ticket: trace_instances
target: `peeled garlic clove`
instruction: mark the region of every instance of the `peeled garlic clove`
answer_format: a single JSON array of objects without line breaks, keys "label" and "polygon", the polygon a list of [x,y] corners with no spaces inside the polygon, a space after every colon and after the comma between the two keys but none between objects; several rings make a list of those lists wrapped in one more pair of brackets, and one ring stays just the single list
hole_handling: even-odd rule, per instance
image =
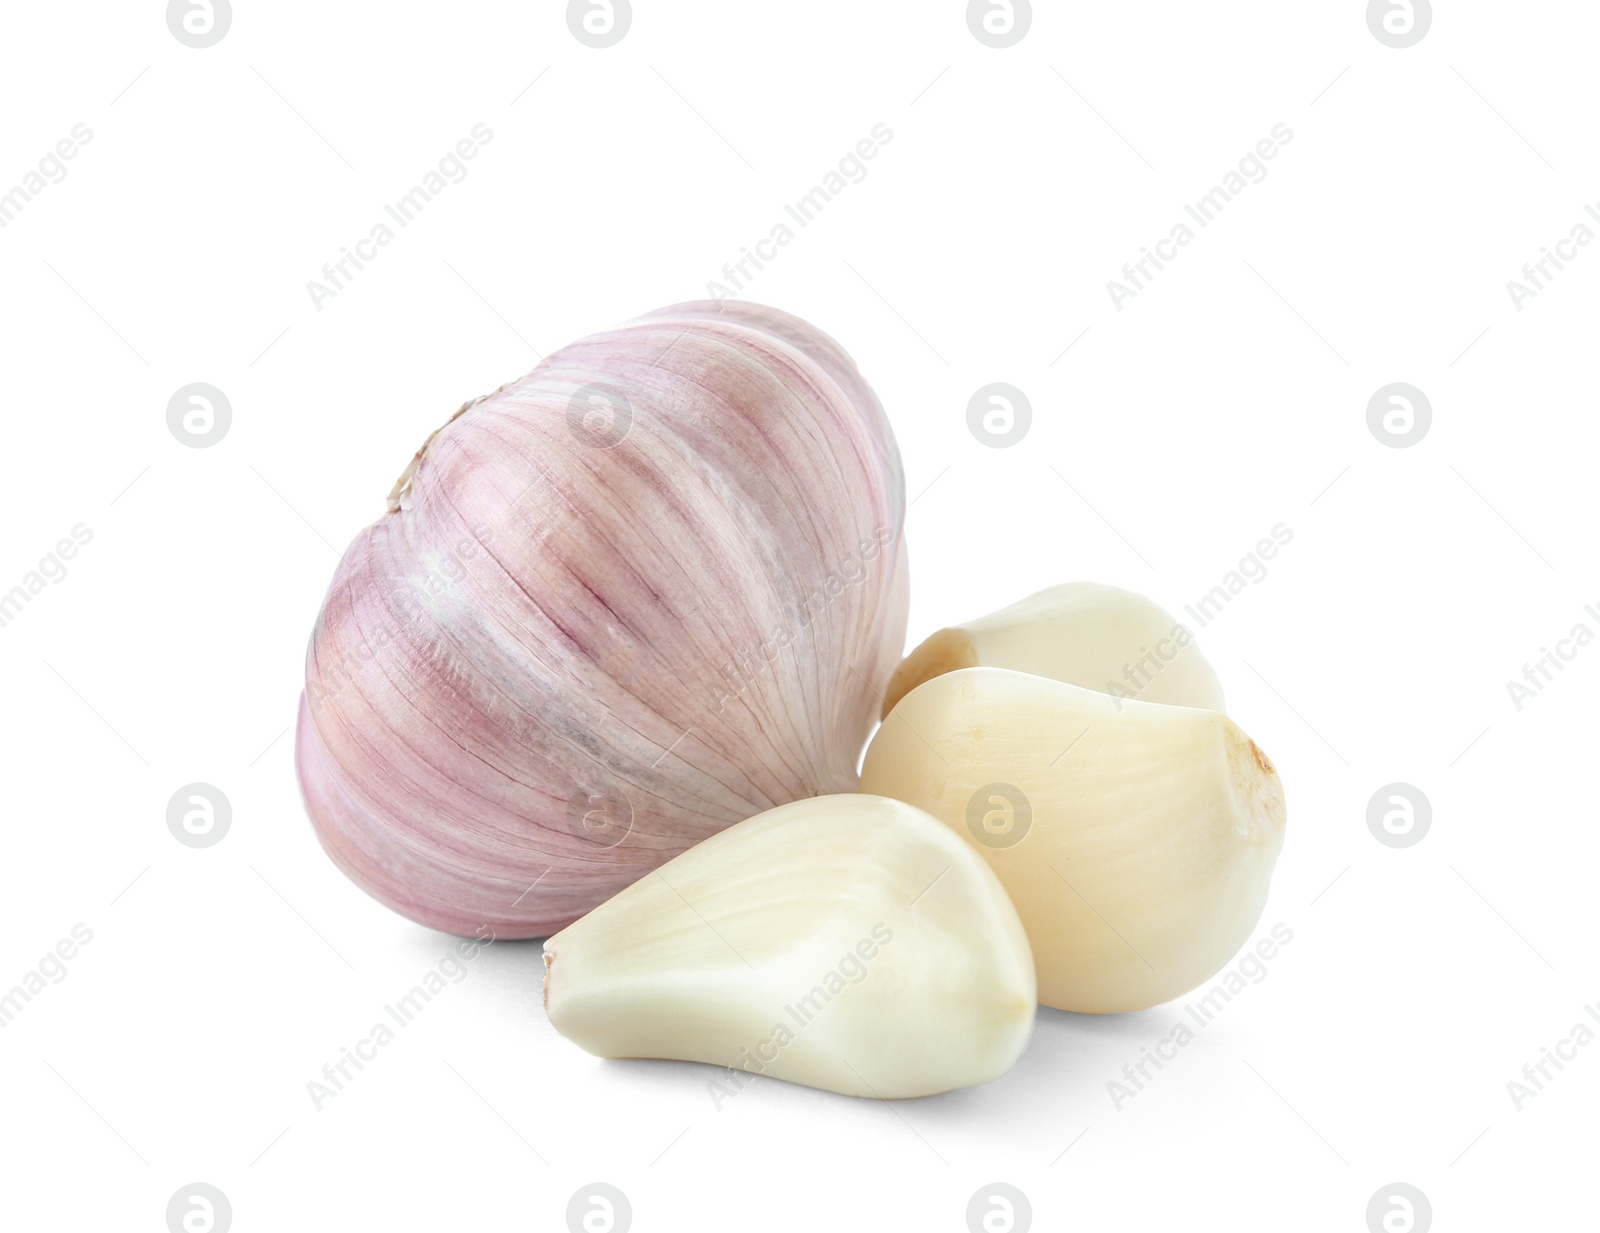
[{"label": "peeled garlic clove", "polygon": [[[611,1058],[664,1058],[701,1062],[857,1096],[912,1098],[985,1082],[1005,1074],[1021,1053],[1032,1026],[1036,996],[1034,968],[1022,924],[995,875],[969,846],[924,812],[882,797],[849,793],[780,806],[726,830],[658,869],[546,942],[545,1006],[556,1029],[593,1055]],[[732,1074],[718,1080],[713,1096],[730,1097],[747,1079]]]},{"label": "peeled garlic clove", "polygon": [[901,463],[882,408],[839,345],[806,323],[770,308],[733,302],[668,308],[560,350],[527,376],[467,405],[425,443],[391,494],[390,512],[355,538],[338,567],[310,643],[297,740],[299,778],[317,834],[334,861],[367,892],[416,921],[467,936],[487,925],[500,937],[546,936],[719,829],[783,802],[855,788],[858,760],[904,640],[907,601]]},{"label": "peeled garlic clove", "polygon": [[1037,966],[1041,1002],[1080,1013],[1137,1010],[1181,996],[1218,972],[1248,938],[1263,910],[1286,819],[1282,784],[1266,755],[1230,719],[1213,711],[1128,701],[1038,676],[993,668],[957,670],[924,683],[901,700],[870,745],[863,769],[862,790],[894,797],[929,811],[972,842],[1003,881],[1027,929]]},{"label": "peeled garlic clove", "polygon": [[1096,583],[1076,582],[1049,588],[982,618],[936,632],[904,659],[891,680],[882,711],[883,716],[906,694],[925,681],[957,669],[984,666],[1024,671],[1124,698],[1223,711],[1224,699],[1220,682],[1186,627],[1149,599],[1129,591]]}]

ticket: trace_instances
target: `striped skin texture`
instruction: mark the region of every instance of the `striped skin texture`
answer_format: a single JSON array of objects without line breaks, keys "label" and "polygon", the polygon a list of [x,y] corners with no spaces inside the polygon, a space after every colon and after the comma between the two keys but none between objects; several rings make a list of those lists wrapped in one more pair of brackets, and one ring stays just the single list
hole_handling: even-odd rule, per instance
[{"label": "striped skin texture", "polygon": [[[834,341],[795,317],[754,304],[705,302],[671,307],[563,348],[522,379],[465,407],[426,443],[392,496],[390,512],[358,535],[339,564],[311,638],[296,740],[297,768],[307,808],[324,849],[348,876],[377,899],[422,924],[465,936],[546,937],[707,836],[777,804],[856,789],[859,758],[904,645],[907,605],[903,472],[886,416],[852,362]],[[575,392],[599,384],[614,393],[572,408]]]}]

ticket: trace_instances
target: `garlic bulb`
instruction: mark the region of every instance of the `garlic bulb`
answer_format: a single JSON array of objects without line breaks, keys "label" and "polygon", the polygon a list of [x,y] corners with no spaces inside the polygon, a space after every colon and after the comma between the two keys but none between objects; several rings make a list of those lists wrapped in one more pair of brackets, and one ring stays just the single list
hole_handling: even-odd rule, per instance
[{"label": "garlic bulb", "polygon": [[894,704],[922,682],[956,669],[983,666],[1029,672],[1119,697],[1223,711],[1224,699],[1221,684],[1187,628],[1151,600],[1136,593],[1097,583],[1077,582],[1046,589],[987,616],[934,633],[905,658],[891,680],[882,712],[885,717]]},{"label": "garlic bulb", "polygon": [[545,1003],[553,1026],[584,1049],[603,1058],[675,1058],[727,1067],[711,1089],[720,1106],[756,1073],[851,1095],[896,1098],[923,1096],[989,1081],[1008,1071],[1025,1046],[1035,1015],[1034,966],[1018,914],[992,871],[969,846],[930,816],[898,801],[852,793],[794,802],[737,824],[648,875],[545,943]]},{"label": "garlic bulb", "polygon": [[1038,676],[1001,669],[977,668],[953,671],[921,685],[902,699],[870,744],[861,787],[928,810],[973,844],[1000,877],[1022,917],[1036,961],[1041,1002],[1081,1013],[1137,1010],[1180,996],[1218,972],[1249,937],[1264,907],[1286,820],[1283,786],[1267,756],[1230,719],[1213,711],[1124,700]]},{"label": "garlic bulb", "polygon": [[720,829],[780,803],[857,787],[856,763],[904,640],[907,601],[901,464],[884,412],[846,354],[819,330],[776,310],[732,301],[669,307],[558,351],[527,376],[465,406],[424,444],[392,494],[389,512],[355,538],[339,565],[311,639],[297,737],[297,764],[307,807],[327,853],[363,889],[418,922],[467,936],[487,925],[500,937],[545,936]]}]

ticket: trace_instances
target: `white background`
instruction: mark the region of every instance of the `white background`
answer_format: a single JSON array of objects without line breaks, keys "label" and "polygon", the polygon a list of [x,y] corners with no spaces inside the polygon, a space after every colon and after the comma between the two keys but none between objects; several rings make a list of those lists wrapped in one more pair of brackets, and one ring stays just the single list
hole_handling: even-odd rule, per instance
[{"label": "white background", "polygon": [[[201,1180],[229,1196],[235,1229],[564,1229],[568,1197],[595,1180],[624,1189],[638,1229],[963,1229],[974,1190],[1004,1180],[1031,1197],[1035,1227],[1363,1230],[1373,1192],[1399,1180],[1425,1191],[1438,1229],[1564,1228],[1591,1201],[1600,1047],[1586,1048],[1518,1112],[1505,1086],[1597,1003],[1593,695],[1600,649],[1586,649],[1519,712],[1505,686],[1600,601],[1593,551],[1595,249],[1517,310],[1505,286],[1600,201],[1592,95],[1595,6],[1450,3],[1410,50],[1381,45],[1357,3],[1041,4],[1026,38],[1006,51],[979,44],[959,4],[638,0],[628,36],[606,51],[580,45],[557,3],[346,4],[238,4],[228,36],[205,51],[180,45],[156,4],[8,5],[0,48],[0,193],[81,122],[94,139],[0,234],[0,335],[7,431],[0,590],[9,590],[78,522],[94,539],[0,634],[7,791],[0,988],[10,987],[81,921],[94,939],[0,1034],[9,1225],[160,1230],[173,1192]],[[1106,1084],[1169,1032],[1179,1007],[1098,1019],[1042,1010],[1031,1049],[1010,1076],[981,1089],[891,1106],[761,1081],[718,1112],[701,1066],[595,1061],[552,1033],[539,1008],[539,944],[497,944],[320,1113],[305,1085],[440,960],[449,942],[369,901],[322,856],[298,799],[289,737],[308,632],[341,545],[373,517],[414,448],[462,401],[520,374],[557,345],[657,306],[695,297],[881,121],[894,141],[744,293],[811,319],[849,348],[891,412],[908,470],[913,640],[1058,581],[1093,578],[1143,591],[1181,615],[1280,522],[1294,541],[1199,637],[1228,687],[1230,711],[1279,764],[1291,819],[1262,929],[1282,921],[1295,939],[1244,994],[1120,1111]],[[319,312],[305,287],[479,122],[495,135],[469,171]],[[1105,287],[1280,122],[1294,141],[1142,294],[1115,309]],[[227,793],[233,828],[215,848],[181,847],[165,826],[168,797],[195,780]],[[992,450],[967,431],[968,397],[994,380],[1025,390],[1035,419],[1019,445]],[[198,380],[226,391],[234,423],[219,445],[186,449],[166,428],[168,397]],[[1368,432],[1367,399],[1394,380],[1426,391],[1434,422],[1420,445],[1394,450]],[[1378,844],[1365,822],[1369,797],[1401,780],[1431,799],[1432,831],[1405,851]]]}]

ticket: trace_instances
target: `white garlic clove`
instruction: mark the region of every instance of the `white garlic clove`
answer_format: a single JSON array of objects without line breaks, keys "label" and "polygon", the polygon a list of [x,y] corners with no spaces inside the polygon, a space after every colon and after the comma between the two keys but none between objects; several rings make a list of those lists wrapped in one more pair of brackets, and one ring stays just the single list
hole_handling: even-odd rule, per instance
[{"label": "white garlic clove", "polygon": [[[773,809],[721,832],[631,886],[546,942],[545,1004],[554,1027],[585,1050],[606,1058],[664,1058],[701,1062],[857,1096],[913,1098],[986,1082],[1006,1073],[1021,1053],[1033,1023],[1036,993],[1033,961],[1016,911],[993,873],[973,849],[926,813],[883,797],[851,794],[814,798]],[[718,1078],[713,1095],[730,1096],[748,1081],[741,1073]]]},{"label": "white garlic clove", "polygon": [[982,666],[1029,672],[1122,698],[1224,711],[1224,697],[1220,682],[1189,630],[1154,602],[1133,592],[1095,583],[1077,582],[1051,587],[982,618],[935,632],[906,657],[891,679],[882,713],[885,717],[899,699],[925,681],[954,670]]},{"label": "white garlic clove", "polygon": [[465,406],[423,445],[392,493],[390,512],[355,538],[337,569],[310,642],[296,756],[305,801],[324,849],[361,888],[414,920],[465,936],[486,927],[502,938],[547,936],[717,830],[780,803],[855,788],[857,766],[887,680],[904,648],[907,597],[902,466],[882,408],[839,345],[803,321],[759,305],[729,302],[670,307],[558,351],[524,378]]},{"label": "white garlic clove", "polygon": [[1228,718],[1213,711],[1122,700],[1036,675],[975,667],[938,676],[904,696],[873,740],[864,763],[862,789],[906,801],[934,814],[975,846],[1002,880],[1027,929],[1037,966],[1040,998],[1047,1005],[1079,1012],[1136,1011],[1182,995],[1217,973],[1248,938],[1263,911],[1286,820],[1283,787],[1268,757]]}]

